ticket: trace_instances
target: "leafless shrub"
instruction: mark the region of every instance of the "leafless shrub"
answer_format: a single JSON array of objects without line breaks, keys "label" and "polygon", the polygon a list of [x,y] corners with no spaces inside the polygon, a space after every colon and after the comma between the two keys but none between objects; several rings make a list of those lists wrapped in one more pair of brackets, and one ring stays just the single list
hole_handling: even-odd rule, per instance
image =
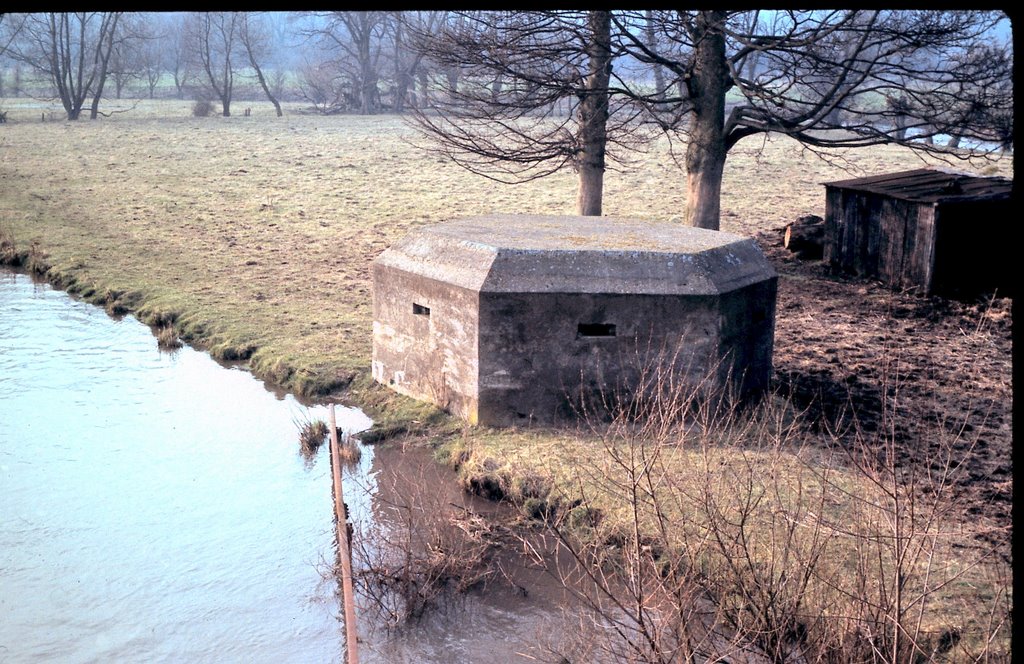
[{"label": "leafless shrub", "polygon": [[178,336],[177,331],[173,325],[168,324],[158,327],[155,331],[158,348],[169,351],[179,349],[183,345]]},{"label": "leafless shrub", "polygon": [[343,466],[357,464],[360,460],[362,456],[362,449],[358,440],[352,436],[342,431],[339,427],[336,431],[338,442],[339,456]]},{"label": "leafless shrub", "polygon": [[195,117],[208,117],[214,114],[215,110],[214,104],[211,100],[204,97],[200,97],[195,100],[192,107],[192,115]]},{"label": "leafless shrub", "polygon": [[300,96],[311,103],[315,111],[322,115],[331,115],[340,113],[350,108],[352,96],[350,86],[346,79],[338,75],[337,71],[327,63],[315,63],[305,62],[298,72],[298,85]]},{"label": "leafless shrub", "polygon": [[[695,399],[692,390],[667,401],[662,387],[615,402],[622,405],[610,423],[591,423],[591,448],[580,453],[571,488],[561,502],[574,507],[547,514],[543,529],[554,545],[538,557],[587,609],[596,650],[615,661],[652,662],[714,661],[863,662],[999,661],[1008,658],[1012,608],[1008,568],[980,538],[982,526],[969,520],[953,488],[971,456],[961,436],[937,424],[932,434],[939,443],[929,464],[914,468],[901,463],[891,425],[843,439],[833,432],[826,447],[809,434],[800,415],[784,399],[768,398],[755,409],[744,409],[729,400]],[[550,560],[571,560],[551,568]]]},{"label": "leafless shrub", "polygon": [[29,273],[39,277],[43,276],[49,271],[51,266],[48,260],[49,256],[37,242],[33,241],[29,247],[28,252],[23,264],[25,268]]},{"label": "leafless shrub", "polygon": [[13,234],[6,225],[0,223],[0,264],[7,265],[16,266],[20,265],[21,260],[19,256]]},{"label": "leafless shrub", "polygon": [[363,602],[385,628],[393,629],[422,618],[427,610],[455,599],[465,592],[484,585],[496,577],[497,569],[490,564],[498,545],[495,527],[483,517],[463,507],[447,502],[434,491],[408,491],[409,486],[434,486],[425,477],[408,478],[397,475],[392,477],[390,486],[377,486],[375,501],[379,508],[372,523],[356,527],[353,539],[354,582]]}]

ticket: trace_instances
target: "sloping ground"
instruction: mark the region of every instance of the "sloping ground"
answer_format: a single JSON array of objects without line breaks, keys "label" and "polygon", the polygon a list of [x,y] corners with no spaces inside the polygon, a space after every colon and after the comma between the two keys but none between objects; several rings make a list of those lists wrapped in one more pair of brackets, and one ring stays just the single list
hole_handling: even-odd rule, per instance
[{"label": "sloping ground", "polygon": [[[20,100],[6,100],[10,120],[0,130],[0,233],[54,267],[48,277],[115,312],[133,311],[148,323],[172,323],[185,340],[208,348],[216,358],[246,360],[257,375],[278,386],[314,397],[358,380],[360,405],[375,403],[397,431],[417,426],[427,412],[368,384],[371,310],[369,264],[385,248],[416,227],[454,217],[502,212],[571,214],[575,180],[568,172],[514,188],[477,177],[410,146],[411,131],[396,117],[287,115],[278,119],[258,108],[252,117],[191,118],[187,102],[148,102],[129,113],[94,122],[38,122],[36,108],[17,109]],[[911,455],[929,456],[915,433],[934,419],[971,426],[963,440],[977,439],[978,457],[967,470],[975,509],[1009,523],[1011,491],[1010,304],[996,299],[990,307],[896,294],[870,282],[833,278],[819,264],[794,262],[777,244],[777,233],[763,242],[781,274],[775,363],[779,383],[810,409],[835,418],[851,400],[865,431],[877,427],[884,409],[877,387],[886,377],[900,381],[895,424]],[[891,147],[830,152],[823,162],[789,139],[748,140],[730,153],[723,190],[722,230],[752,235],[824,208],[823,182],[921,166],[921,160],[909,151]],[[654,219],[678,219],[686,207],[683,171],[665,145],[659,145],[608,172],[605,214]],[[472,436],[482,449],[493,439],[511,447],[528,444],[514,433],[477,431]],[[1012,176],[1012,159],[974,165],[974,171]],[[534,438],[535,449],[558,445],[557,436]]]},{"label": "sloping ground", "polygon": [[780,274],[775,349],[775,370],[779,389],[807,411],[808,420],[843,431],[846,439],[859,434],[869,441],[879,441],[889,435],[896,444],[901,461],[923,471],[940,472],[947,456],[966,465],[957,475],[956,485],[970,512],[996,528],[992,536],[1008,547],[1012,533],[1012,300],[993,296],[968,302],[896,292],[876,282],[834,274],[822,261],[800,261],[781,246],[782,231],[759,234],[758,240]]}]

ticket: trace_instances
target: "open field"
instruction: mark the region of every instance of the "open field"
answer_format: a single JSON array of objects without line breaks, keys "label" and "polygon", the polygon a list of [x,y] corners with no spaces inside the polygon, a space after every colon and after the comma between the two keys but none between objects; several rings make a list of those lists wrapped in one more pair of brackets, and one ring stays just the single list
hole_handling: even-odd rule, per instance
[{"label": "open field", "polygon": [[[51,267],[49,278],[114,311],[134,311],[147,323],[172,323],[183,337],[219,358],[244,360],[261,379],[306,396],[332,395],[356,401],[386,428],[415,430],[427,418],[439,423],[431,433],[450,434],[461,426],[370,383],[369,374],[371,331],[370,263],[384,248],[416,227],[459,216],[491,213],[572,214],[576,185],[571,172],[519,186],[497,184],[428,155],[409,144],[415,135],[397,117],[313,116],[288,107],[284,118],[275,118],[269,104],[255,104],[252,117],[231,117],[192,118],[189,102],[141,102],[134,110],[94,122],[40,122],[40,108],[13,99],[0,101],[10,120],[0,131],[0,234]],[[864,431],[895,430],[910,462],[927,461],[930,442],[919,440],[927,420],[972,441],[980,462],[956,484],[973,514],[1003,531],[996,538],[1008,545],[1012,500],[1010,302],[956,303],[890,292],[870,282],[833,278],[821,265],[796,262],[777,246],[776,229],[802,215],[824,213],[824,182],[921,166],[923,160],[905,149],[888,148],[830,153],[827,163],[787,139],[748,139],[730,153],[723,189],[722,230],[759,237],[781,276],[775,361],[777,386],[819,426],[857,411]],[[503,467],[522,477],[545,475],[575,463],[569,451],[580,439],[574,432],[480,430],[445,438],[448,459],[461,464],[467,477],[482,470],[499,476]],[[685,174],[661,144],[605,177],[605,215],[679,220],[685,208]],[[994,162],[953,164],[964,170],[1013,177],[1011,158]],[[887,420],[887,389],[899,378],[901,399]]]},{"label": "open field", "polygon": [[[20,247],[37,241],[56,270],[100,291],[138,294],[134,307],[178,317],[185,337],[208,347],[219,357],[248,357],[259,375],[308,395],[348,382],[355,373],[366,373],[370,351],[370,260],[412,228],[457,216],[509,211],[539,214],[564,214],[573,212],[574,180],[571,172],[520,186],[503,186],[439,161],[409,146],[410,131],[396,117],[304,116],[293,113],[276,119],[269,108],[257,108],[252,117],[192,119],[188,102],[143,102],[133,111],[95,122],[39,122],[36,107],[23,109],[9,99],[9,122],[0,134],[3,164],[0,174],[0,219]],[[805,153],[792,140],[743,143],[731,154],[724,185],[722,230],[748,234],[780,226],[800,215],[823,212],[823,181],[919,165],[921,160],[906,151],[887,148],[838,156],[855,170],[847,172]],[[681,217],[685,203],[683,173],[664,148],[636,157],[633,165],[607,176],[605,214],[665,220]],[[1006,174],[1009,159],[987,168]]]},{"label": "open field", "polygon": [[[39,122],[39,102],[7,99],[10,123],[0,128],[0,228],[24,251],[36,243],[57,280],[114,310],[132,309],[149,322],[173,322],[185,339],[208,349],[218,358],[247,360],[256,374],[285,389],[312,397],[354,383],[365,406],[385,400],[389,411],[373,413],[383,422],[404,417],[409,403],[368,385],[371,317],[370,261],[390,244],[417,226],[459,216],[503,212],[564,215],[573,211],[575,180],[570,172],[520,186],[497,184],[428,155],[408,143],[415,135],[397,117],[317,116],[300,114],[299,106],[277,119],[268,104],[257,106],[252,117],[192,118],[188,101],[140,101],[133,110],[93,122]],[[724,183],[722,229],[751,236],[770,231],[804,214],[823,214],[825,181],[921,166],[922,159],[904,149],[888,148],[830,153],[829,164],[787,139],[747,140],[730,155]],[[806,385],[816,363],[869,371],[868,363],[849,365],[842,352],[871,347],[872,341],[851,342],[850,332],[876,329],[892,304],[879,294],[874,312],[850,310],[857,293],[842,307],[818,301],[847,287],[841,281],[822,286],[782,270],[776,368],[788,384]],[[686,202],[683,174],[663,144],[607,175],[605,214],[665,220],[680,218]],[[1009,357],[977,392],[976,396],[1008,397]],[[961,169],[1012,176],[1012,159],[957,165]],[[805,282],[815,287],[813,301],[786,306]],[[973,395],[961,370],[957,393]],[[922,339],[938,355],[931,327]],[[995,335],[1009,336],[1009,321]],[[905,306],[919,306],[921,300],[910,297]],[[953,328],[981,323],[954,321]],[[901,335],[883,334],[892,343]]]}]

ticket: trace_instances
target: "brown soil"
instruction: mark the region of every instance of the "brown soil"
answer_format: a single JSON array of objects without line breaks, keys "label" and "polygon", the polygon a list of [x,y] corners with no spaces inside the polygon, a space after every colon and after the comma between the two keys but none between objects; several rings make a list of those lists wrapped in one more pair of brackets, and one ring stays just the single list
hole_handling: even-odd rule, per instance
[{"label": "brown soil", "polygon": [[857,434],[881,448],[891,439],[903,466],[932,474],[923,484],[933,481],[947,458],[965,463],[954,474],[953,487],[969,512],[993,527],[990,537],[999,542],[1008,560],[1012,533],[1012,368],[1011,299],[989,295],[961,301],[894,291],[875,281],[835,274],[824,262],[799,260],[782,246],[782,230],[758,234],[758,241],[780,275],[775,347],[776,383],[820,427],[837,427],[847,443]]}]

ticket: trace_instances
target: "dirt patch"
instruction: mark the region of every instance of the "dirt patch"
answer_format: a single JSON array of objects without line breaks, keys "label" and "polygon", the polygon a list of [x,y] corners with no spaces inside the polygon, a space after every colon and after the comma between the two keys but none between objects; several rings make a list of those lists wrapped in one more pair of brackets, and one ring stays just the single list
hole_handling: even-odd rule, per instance
[{"label": "dirt patch", "polygon": [[845,432],[841,439],[849,440],[858,430],[868,441],[892,433],[904,462],[922,470],[938,471],[940,439],[954,440],[954,454],[970,454],[970,459],[956,486],[969,512],[1004,529],[997,537],[1008,546],[1012,530],[1012,300],[991,295],[968,302],[896,292],[877,282],[835,274],[824,262],[799,260],[781,246],[782,230],[758,234],[758,241],[780,275],[775,348],[776,383],[820,427],[835,427]]},{"label": "dirt patch", "polygon": [[[11,113],[3,134],[4,159],[0,161],[0,230],[10,238],[0,255],[16,250],[52,265],[47,278],[118,313],[132,312],[151,325],[172,322],[181,339],[226,360],[243,360],[260,378],[301,394],[316,395],[344,388],[361,406],[372,406],[382,435],[397,435],[441,415],[372,384],[369,375],[372,312],[370,261],[414,228],[456,217],[495,213],[570,214],[576,183],[571,171],[515,187],[498,186],[411,146],[412,133],[399,117],[305,116],[290,106],[286,117],[192,118],[188,102],[140,102],[135,111],[92,122],[38,123],[38,109],[7,100]],[[797,263],[779,245],[780,234],[767,234],[761,243],[781,274],[775,360],[778,383],[822,422],[853,404],[864,431],[880,428],[888,394],[883,377],[899,378],[894,422],[910,457],[927,456],[927,442],[914,437],[923,425],[938,419],[950,429],[965,423],[965,440],[977,440],[978,459],[969,470],[973,509],[1009,524],[1012,498],[1010,302],[958,303],[891,292],[871,282],[836,278],[818,263]],[[828,151],[821,160],[791,139],[750,137],[731,150],[723,186],[722,231],[752,235],[824,209],[823,182],[920,167],[929,160],[897,147]],[[609,172],[605,185],[606,215],[681,222],[687,189],[677,150],[659,143]],[[472,438],[482,457],[512,454],[526,473],[555,467],[560,453],[572,447],[562,432],[473,431]],[[1011,157],[955,166],[985,174],[1014,175]]]}]

